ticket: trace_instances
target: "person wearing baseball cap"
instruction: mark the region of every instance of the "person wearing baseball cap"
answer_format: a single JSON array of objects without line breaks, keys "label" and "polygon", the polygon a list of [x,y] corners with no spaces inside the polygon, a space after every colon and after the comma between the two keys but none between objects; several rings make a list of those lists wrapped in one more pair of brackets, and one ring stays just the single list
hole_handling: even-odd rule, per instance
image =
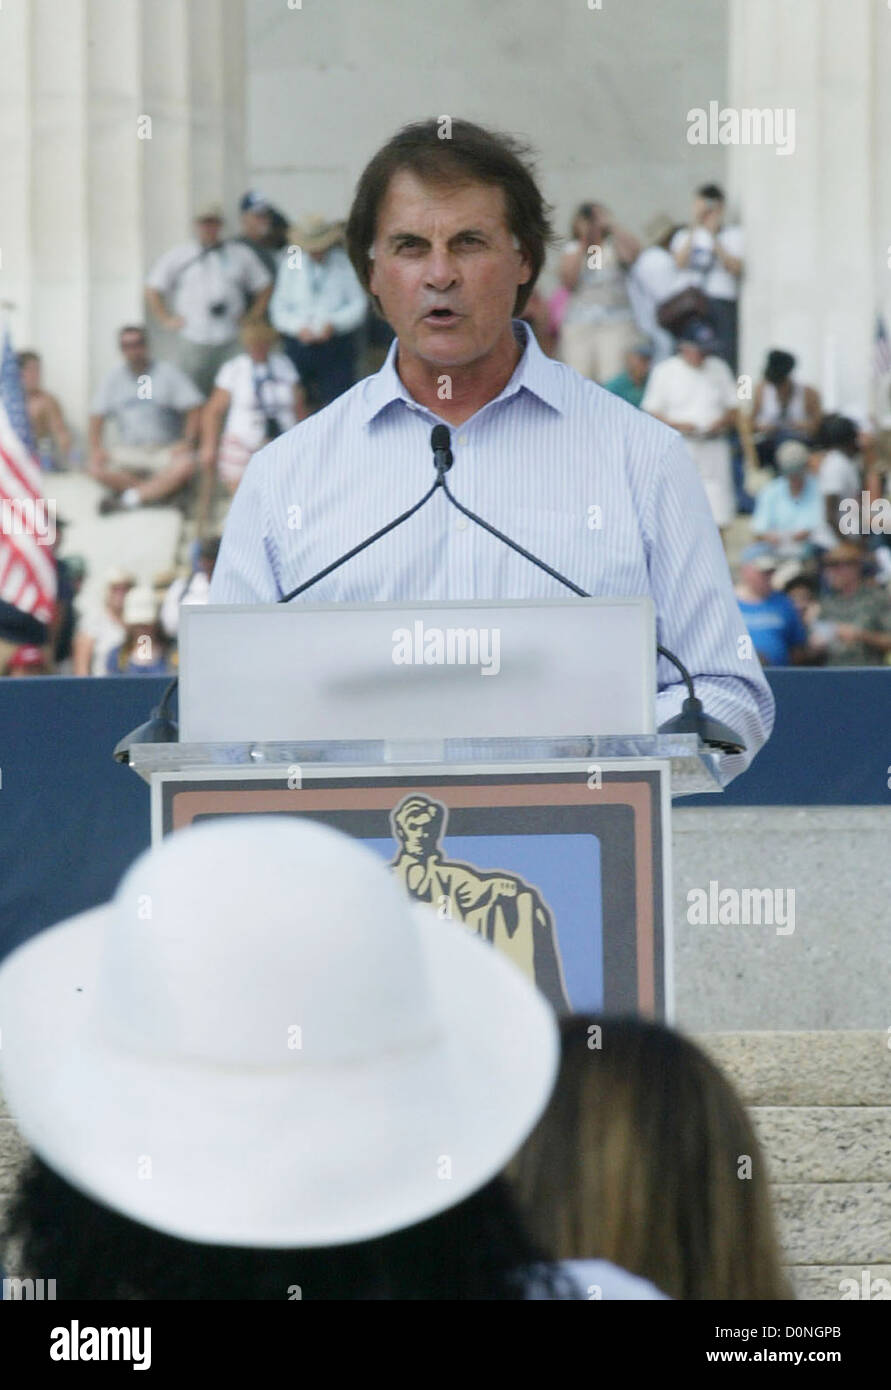
[{"label": "person wearing baseball cap", "polygon": [[823,518],[823,503],[817,480],[809,470],[810,449],[802,441],[787,438],[776,450],[776,462],[780,475],[762,488],[757,497],[751,524],[753,535],[776,548],[778,556],[783,559],[802,558],[812,552],[814,535],[820,529]]},{"label": "person wearing baseball cap", "polygon": [[274,215],[280,216],[272,207],[265,195],[257,190],[248,190],[239,201],[240,235],[236,240],[245,245],[260,259],[274,281],[278,269],[279,257],[276,249],[280,242],[272,235]]},{"label": "person wearing baseball cap", "polygon": [[640,407],[684,435],[702,480],[715,523],[723,533],[737,514],[729,433],[735,426],[738,405],[736,382],[726,362],[717,354],[720,346],[712,325],[702,318],[689,318],[678,332],[676,354],[653,367]]},{"label": "person wearing baseball cap", "polygon": [[829,591],[821,601],[821,620],[829,638],[825,664],[832,666],[873,666],[886,664],[891,653],[891,600],[886,592],[865,581],[864,572],[869,558],[860,546],[851,541],[841,541],[823,556],[822,571]]},{"label": "person wearing baseball cap", "polygon": [[20,1243],[23,1272],[53,1268],[59,1298],[583,1298],[589,1278],[621,1297],[659,1297],[651,1287],[599,1262],[553,1269],[526,1234],[501,1171],[540,1117],[556,1077],[559,1047],[555,1015],[517,966],[493,947],[409,898],[382,859],[357,841],[301,816],[217,818],[176,832],[135,860],[111,901],[31,937],[0,965],[0,1077],[11,1114],[32,1152],[12,1204],[7,1236]]},{"label": "person wearing baseball cap", "polygon": [[744,548],[740,557],[739,578],[736,589],[739,605],[756,654],[763,665],[782,666],[807,663],[815,658],[810,649],[808,635],[797,609],[788,596],[773,589],[773,577],[778,565],[777,555],[772,546],[764,542],[756,542]]},{"label": "person wearing baseball cap", "polygon": [[273,277],[255,251],[242,240],[223,240],[224,213],[218,202],[199,205],[194,218],[195,239],[173,247],[162,255],[152,268],[147,281],[145,295],[149,310],[162,327],[177,335],[177,365],[190,377],[203,396],[208,396],[219,368],[236,351],[238,328],[244,318],[263,319],[272,289]]}]

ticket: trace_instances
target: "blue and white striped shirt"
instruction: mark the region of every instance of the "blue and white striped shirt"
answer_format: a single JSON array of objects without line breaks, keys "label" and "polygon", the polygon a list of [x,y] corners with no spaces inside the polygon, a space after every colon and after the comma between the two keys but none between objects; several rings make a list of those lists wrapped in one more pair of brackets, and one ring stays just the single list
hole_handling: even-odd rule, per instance
[{"label": "blue and white striped shirt", "polygon": [[[722,776],[728,780],[742,770],[770,735],[774,702],[740,615],[719,535],[692,460],[679,434],[542,353],[525,323],[514,324],[526,350],[503,391],[452,432],[453,465],[448,486],[459,500],[594,596],[651,596],[655,602],[658,639],[688,665],[707,713],[730,724],[747,744],[747,755],[722,759]],[[430,428],[441,420],[410,397],[395,368],[396,341],[382,369],[262,449],[250,460],[230,510],[210,591],[211,603],[273,603],[417,501],[433,480]],[[458,513],[440,490],[417,515],[300,596],[308,602],[345,602],[546,598],[566,596],[568,590]],[[673,667],[662,658],[658,665],[657,725],[679,712],[686,691]]]}]

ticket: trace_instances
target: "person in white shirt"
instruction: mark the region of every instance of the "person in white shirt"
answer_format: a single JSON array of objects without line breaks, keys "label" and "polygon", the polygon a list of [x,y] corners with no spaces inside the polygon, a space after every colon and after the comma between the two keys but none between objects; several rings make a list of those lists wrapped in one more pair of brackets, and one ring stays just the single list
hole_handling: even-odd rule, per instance
[{"label": "person in white shirt", "polygon": [[730,447],[727,434],[735,425],[738,405],[735,380],[726,363],[716,354],[717,340],[713,329],[705,321],[692,319],[679,335],[677,354],[654,367],[650,375],[641,408],[684,435],[704,486],[716,525],[722,532],[732,521],[736,511]]},{"label": "person in white shirt", "polygon": [[839,526],[840,504],[845,499],[855,499],[859,510],[863,481],[859,458],[859,431],[855,421],[843,415],[833,414],[824,417],[819,427],[814,458],[818,486],[824,502],[825,515],[822,524],[814,533],[814,542],[822,548],[830,549],[837,544],[840,536]]},{"label": "person in white shirt", "polygon": [[220,536],[210,536],[199,543],[193,570],[188,576],[181,576],[173,581],[163,598],[159,620],[163,636],[172,641],[177,641],[180,606],[186,604],[206,604],[209,600],[210,583],[219,549]]},{"label": "person in white shirt", "polygon": [[80,677],[105,675],[107,671],[107,660],[111,651],[121,643],[126,635],[122,617],[126,595],[136,583],[135,576],[122,569],[113,569],[106,575],[103,606],[86,614],[80,619],[73,641],[73,675]]},{"label": "person in white shirt", "polygon": [[312,409],[321,409],[353,386],[357,376],[358,330],[368,315],[368,300],[342,244],[343,227],[314,214],[293,225],[289,232],[290,243],[280,265],[268,312],[272,323],[282,337],[283,347],[302,380]]},{"label": "person in white shirt", "polygon": [[245,317],[255,320],[263,319],[272,289],[272,277],[254,251],[242,241],[222,240],[223,214],[217,204],[200,210],[195,220],[196,239],[167,251],[156,263],[149,276],[145,295],[148,308],[163,327],[178,334],[178,365],[189,375],[205,396],[209,394],[220,366],[236,349],[238,327]]},{"label": "person in white shirt", "polygon": [[626,272],[640,252],[640,244],[634,236],[619,225],[603,205],[591,202],[579,206],[572,224],[572,239],[565,247],[559,270],[561,284],[571,293],[558,340],[558,357],[585,377],[601,384],[622,372],[627,353],[638,336],[626,281]]},{"label": "person in white shirt", "polygon": [[653,364],[663,361],[675,352],[675,340],[673,335],[658,323],[659,306],[697,282],[693,271],[680,269],[668,248],[677,231],[682,230],[671,219],[663,215],[657,215],[645,229],[650,243],[640,253],[628,272],[627,287],[636,322],[641,332],[653,345]]},{"label": "person in white shirt", "polygon": [[699,188],[694,198],[691,225],[677,230],[669,246],[679,270],[694,272],[694,283],[700,287],[709,301],[709,316],[722,343],[721,354],[735,372],[737,368],[737,304],[740,281],[744,266],[744,243],[742,227],[724,225],[725,201],[723,190],[716,184],[706,184]]},{"label": "person in white shirt", "polygon": [[244,351],[223,364],[217,375],[213,392],[202,415],[199,460],[203,471],[198,510],[199,532],[203,529],[213,489],[214,477],[218,475],[230,495],[234,494],[251,456],[268,442],[291,428],[306,415],[306,400],[298,373],[290,359],[279,348],[279,336],[270,324],[253,322],[244,325],[240,335]]}]

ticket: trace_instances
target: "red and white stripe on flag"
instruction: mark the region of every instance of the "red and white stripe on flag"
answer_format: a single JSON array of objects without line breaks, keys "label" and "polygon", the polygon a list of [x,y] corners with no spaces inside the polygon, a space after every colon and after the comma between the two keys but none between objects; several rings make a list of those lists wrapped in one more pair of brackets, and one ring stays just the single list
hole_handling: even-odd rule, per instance
[{"label": "red and white stripe on flag", "polygon": [[34,520],[37,507],[47,508],[43,495],[41,470],[12,428],[5,407],[0,402],[0,598],[43,622],[49,622],[53,615],[57,589],[55,564],[50,546],[40,539]]}]

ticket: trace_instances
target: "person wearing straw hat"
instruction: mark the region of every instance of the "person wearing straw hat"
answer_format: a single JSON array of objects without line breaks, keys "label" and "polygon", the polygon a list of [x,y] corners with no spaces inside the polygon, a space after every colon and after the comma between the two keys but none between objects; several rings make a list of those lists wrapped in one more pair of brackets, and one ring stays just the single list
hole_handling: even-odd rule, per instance
[{"label": "person wearing straw hat", "polygon": [[281,335],[283,346],[304,385],[313,409],[327,405],[355,384],[357,364],[357,331],[367,316],[369,303],[343,247],[343,226],[312,213],[289,228],[290,243],[280,264],[269,308],[271,322]]},{"label": "person wearing straw hat", "polygon": [[22,1273],[52,1268],[59,1298],[585,1298],[583,1279],[619,1297],[657,1297],[652,1288],[604,1264],[555,1270],[527,1238],[501,1171],[544,1110],[558,1067],[558,1037],[553,1011],[515,966],[469,933],[410,900],[379,857],[356,840],[302,816],[217,818],[176,832],[135,860],[111,901],[31,937],[0,965],[0,1078],[13,1119],[32,1152],[13,1199],[6,1233],[20,1245]]},{"label": "person wearing straw hat", "polygon": [[823,557],[823,572],[829,591],[821,600],[820,631],[827,644],[826,664],[832,666],[871,666],[885,664],[891,654],[891,600],[886,592],[864,582],[864,570],[869,558],[857,543],[842,540]]}]

